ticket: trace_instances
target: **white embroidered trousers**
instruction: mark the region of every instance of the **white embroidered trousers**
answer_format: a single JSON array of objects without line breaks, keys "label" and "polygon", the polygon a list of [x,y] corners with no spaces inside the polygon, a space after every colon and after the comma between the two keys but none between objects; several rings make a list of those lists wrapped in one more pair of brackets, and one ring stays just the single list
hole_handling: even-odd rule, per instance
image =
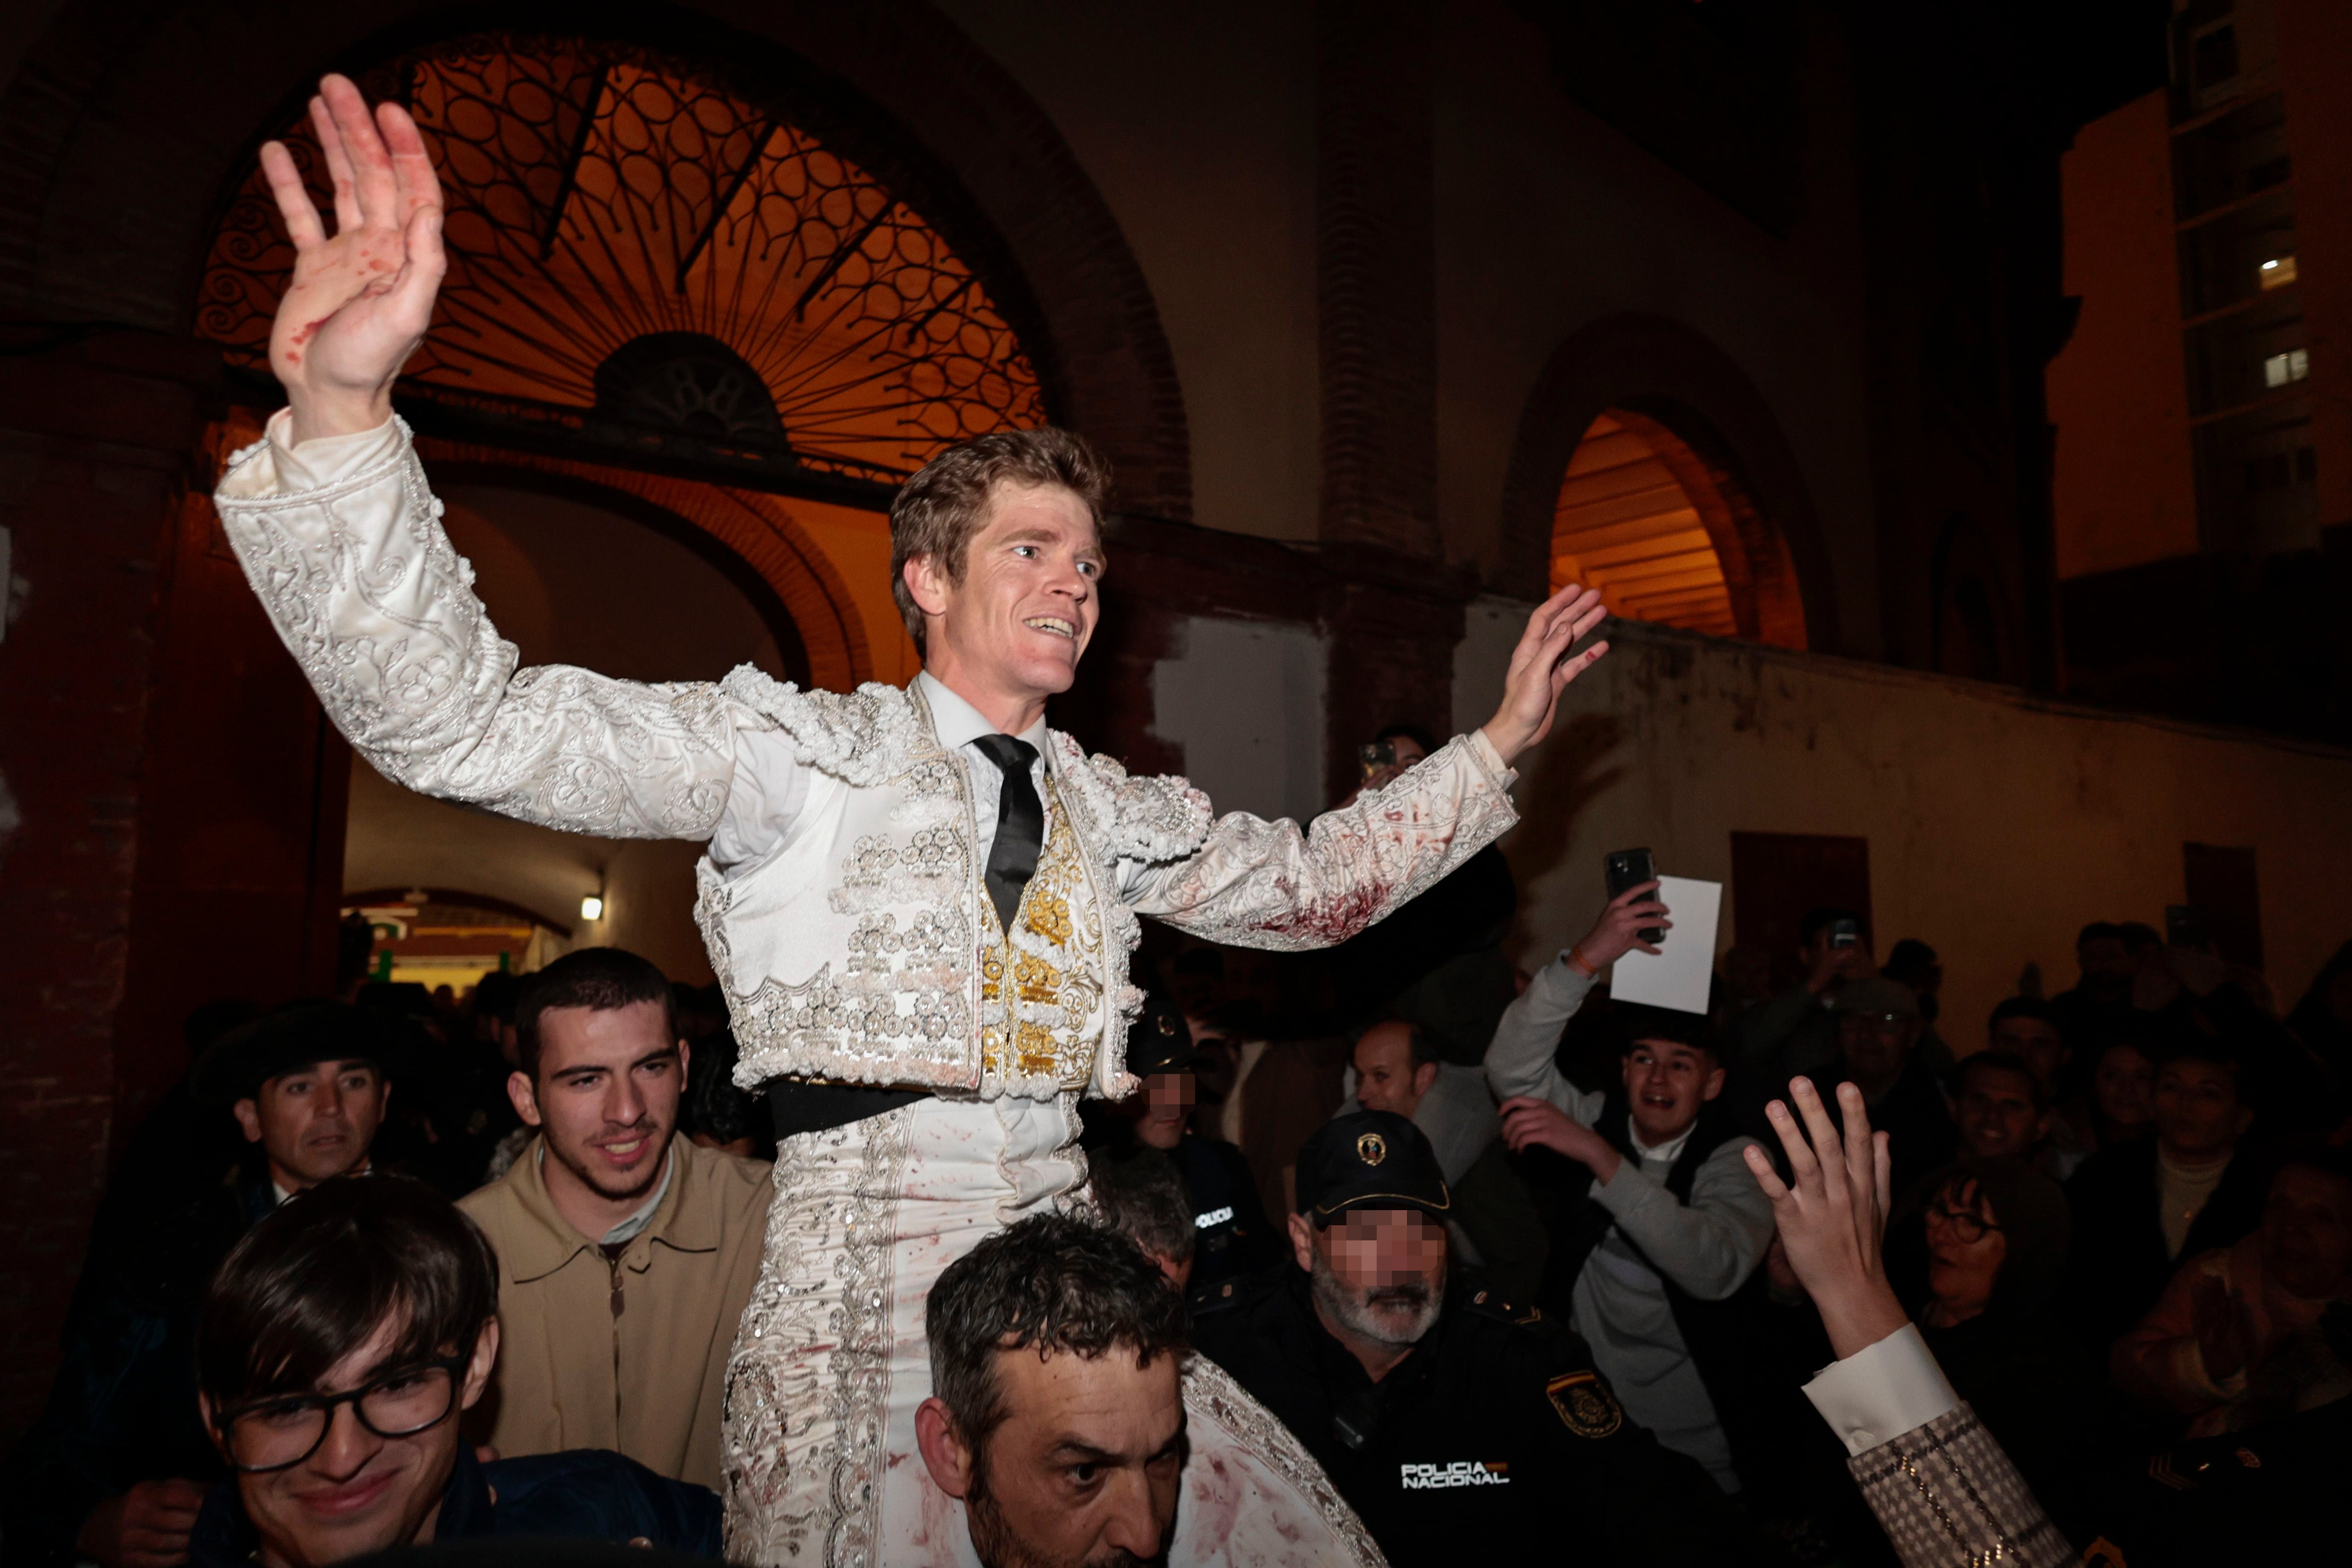
[{"label": "white embroidered trousers", "polygon": [[[1084,1179],[1074,1097],[1053,1103],[1007,1097],[990,1102],[926,1099],[877,1117],[782,1141],[762,1267],[730,1357],[725,1408],[726,1553],[730,1562],[772,1568],[977,1568],[961,1504],[935,1488],[915,1446],[914,1409],[931,1392],[922,1310],[940,1272],[995,1228],[1067,1195]],[[1297,1439],[1211,1363],[1194,1357],[1184,1376],[1191,1448],[1169,1560],[1171,1565],[1378,1565],[1383,1561],[1359,1521]]]}]

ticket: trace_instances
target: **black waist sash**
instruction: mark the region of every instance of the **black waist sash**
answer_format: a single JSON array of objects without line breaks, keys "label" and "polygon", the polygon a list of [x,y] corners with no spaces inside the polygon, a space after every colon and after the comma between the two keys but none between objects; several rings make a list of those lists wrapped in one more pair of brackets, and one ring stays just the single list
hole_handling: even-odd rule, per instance
[{"label": "black waist sash", "polygon": [[928,1091],[775,1078],[765,1083],[777,1140],[795,1135],[824,1131],[877,1116],[931,1096]]}]

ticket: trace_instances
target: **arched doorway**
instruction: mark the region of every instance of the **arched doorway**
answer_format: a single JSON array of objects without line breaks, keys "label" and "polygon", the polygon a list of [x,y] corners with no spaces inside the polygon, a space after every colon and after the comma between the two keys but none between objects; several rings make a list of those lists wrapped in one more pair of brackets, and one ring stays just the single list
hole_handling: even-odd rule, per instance
[{"label": "arched doorway", "polygon": [[[950,443],[1048,418],[1046,385],[1014,325],[1024,312],[1020,279],[967,258],[999,255],[992,237],[884,127],[793,75],[707,47],[698,52],[605,37],[496,32],[415,46],[358,73],[367,93],[410,107],[445,184],[449,265],[431,331],[394,390],[492,615],[530,662],[572,663],[637,679],[716,679],[740,661],[831,689],[910,676],[916,663],[888,589],[887,504],[900,481]],[[353,770],[342,834],[344,887],[463,887],[530,909],[604,908],[575,938],[632,946],[683,979],[705,977],[691,919],[691,846],[603,843],[489,819],[404,794],[362,768]],[[227,202],[206,256],[196,321],[251,399],[232,423],[249,424],[278,398],[267,369],[268,330],[294,260],[263,178],[250,167]],[[304,114],[289,108],[278,125],[325,211],[328,182]]]},{"label": "arched doorway", "polygon": [[1804,474],[1768,401],[1735,361],[1685,324],[1645,313],[1625,313],[1596,321],[1562,340],[1528,392],[1503,493],[1501,590],[1527,598],[1575,579],[1599,585],[1614,614],[1781,647],[1836,653],[1841,647],[1834,579]]},{"label": "arched doorway", "polygon": [[[1599,590],[1611,614],[1726,637],[1803,647],[1803,614],[1795,599],[1793,572],[1786,570],[1785,550],[1762,527],[1756,503],[1735,476],[1707,462],[1664,422],[1628,407],[1612,407],[1589,423],[1566,467],[1554,512],[1550,574],[1553,590],[1573,580]],[[1756,572],[1750,552],[1759,548],[1780,553],[1766,573]],[[1760,594],[1759,575],[1769,584]]]}]

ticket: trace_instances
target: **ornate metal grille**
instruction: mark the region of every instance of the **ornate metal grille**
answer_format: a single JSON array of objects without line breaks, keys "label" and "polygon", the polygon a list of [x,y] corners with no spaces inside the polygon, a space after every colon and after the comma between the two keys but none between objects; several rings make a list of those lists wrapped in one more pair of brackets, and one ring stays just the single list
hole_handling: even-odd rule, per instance
[{"label": "ornate metal grille", "polygon": [[[411,106],[446,184],[450,267],[430,336],[402,378],[404,402],[454,433],[721,469],[780,489],[812,481],[895,484],[945,445],[982,433],[1037,423],[1045,416],[1036,371],[977,275],[903,199],[782,114],[680,58],[633,47],[496,35],[435,46],[392,61],[365,86]],[[233,363],[266,373],[268,329],[294,256],[257,168],[230,206],[207,260],[197,330],[224,346]],[[284,136],[326,210],[323,164],[305,122]]]}]

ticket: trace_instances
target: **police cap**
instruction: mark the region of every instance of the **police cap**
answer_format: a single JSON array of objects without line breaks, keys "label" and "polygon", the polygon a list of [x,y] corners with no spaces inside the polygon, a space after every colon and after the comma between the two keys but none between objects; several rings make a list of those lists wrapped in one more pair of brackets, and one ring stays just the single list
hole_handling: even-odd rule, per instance
[{"label": "police cap", "polygon": [[1194,1047],[1189,1023],[1175,1004],[1160,992],[1146,991],[1140,1011],[1129,1029],[1126,1051],[1127,1070],[1139,1077],[1165,1072],[1197,1071],[1211,1062],[1207,1055]]},{"label": "police cap", "polygon": [[1302,1145],[1297,1166],[1297,1196],[1299,1210],[1322,1228],[1350,1208],[1412,1208],[1443,1218],[1450,1211],[1450,1195],[1437,1158],[1425,1135],[1406,1117],[1384,1111],[1360,1111],[1325,1122]]}]

